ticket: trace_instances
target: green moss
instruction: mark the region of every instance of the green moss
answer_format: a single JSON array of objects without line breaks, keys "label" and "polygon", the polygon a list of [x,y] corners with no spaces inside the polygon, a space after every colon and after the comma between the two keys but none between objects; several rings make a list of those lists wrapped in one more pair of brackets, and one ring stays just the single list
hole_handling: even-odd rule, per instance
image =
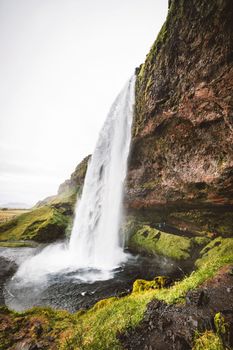
[{"label": "green moss", "polygon": [[178,260],[185,259],[189,259],[192,246],[192,240],[186,237],[179,236],[172,234],[163,232],[149,226],[145,225],[130,237],[129,243],[129,247],[137,251],[152,254],[157,254],[162,255]]},{"label": "green moss", "polygon": [[218,312],[218,314],[217,312],[214,318],[214,323],[216,330],[217,334],[221,336],[221,335],[225,335],[227,332],[227,323],[225,323],[225,320],[222,314],[220,313],[222,312]]},{"label": "green moss", "polygon": [[[43,349],[51,349],[51,344],[56,345],[56,348],[60,348],[60,344],[63,343],[67,332],[72,330],[76,324],[76,318],[71,314],[66,311],[56,311],[46,307],[42,308],[36,307],[25,312],[21,313],[10,311],[5,308],[0,308],[0,314],[1,320],[5,325],[4,331],[0,333],[0,349],[8,349],[18,341],[18,339],[26,338],[32,341],[36,341],[38,340],[43,342]],[[39,323],[40,329],[40,333],[36,331]],[[49,342],[45,341],[48,336],[51,340]]]},{"label": "green moss", "polygon": [[20,247],[36,247],[37,245],[37,243],[32,241],[0,241],[0,247],[7,247],[11,248]]},{"label": "green moss", "polygon": [[[99,350],[111,349],[114,350],[122,349],[117,338],[117,334],[124,332],[129,328],[134,327],[142,320],[147,303],[154,298],[170,303],[179,302],[183,301],[185,296],[188,291],[196,288],[202,283],[216,274],[221,267],[225,265],[233,262],[233,238],[219,238],[208,244],[202,251],[201,255],[196,265],[197,269],[193,273],[171,287],[156,289],[146,287],[150,285],[150,281],[142,284],[147,286],[140,291],[140,287],[137,282],[138,291],[134,290],[132,294],[122,298],[111,298],[101,301],[88,311],[81,311],[73,314],[63,311],[56,311],[49,308],[35,308],[23,313],[14,313],[9,311],[5,308],[0,310],[0,314],[10,318],[11,326],[2,332],[0,340],[6,343],[1,349],[7,349],[17,341],[17,331],[22,331],[38,319],[42,322],[43,330],[43,340],[48,336],[51,337],[59,349],[68,350],[74,349]],[[222,350],[220,337],[212,332],[207,334],[206,332],[195,339],[194,350],[209,349]],[[29,337],[31,328],[25,333],[25,337]],[[222,330],[222,323],[218,328]],[[211,343],[215,347],[209,347]],[[216,319],[221,320],[218,316]]]},{"label": "green moss", "polygon": [[0,225],[0,240],[4,241],[10,240],[14,241],[25,240],[46,241],[50,241],[59,238],[64,237],[67,226],[69,222],[69,218],[61,213],[60,211],[55,208],[48,206],[43,206],[21,215],[5,224]]},{"label": "green moss", "polygon": [[225,348],[220,337],[212,331],[207,331],[203,333],[198,335],[197,334],[192,350],[225,350]]},{"label": "green moss", "polygon": [[[158,77],[155,71],[157,62],[157,66],[160,66],[161,62],[160,58],[162,57],[166,44],[169,40],[174,29],[174,23],[181,15],[183,4],[181,3],[175,8],[172,3],[168,12],[167,18],[161,29],[146,58],[145,63],[140,66],[137,70],[136,91],[136,96],[135,115],[132,132],[134,137],[138,135],[143,128],[146,121],[143,111],[145,110],[146,103],[150,97],[152,89],[151,88],[156,82],[156,77]],[[165,100],[163,98],[160,103],[163,101]],[[165,64],[163,68],[165,70]]]},{"label": "green moss", "polygon": [[156,297],[169,303],[172,303],[184,300],[184,298],[187,292],[196,288],[202,283],[208,279],[214,276],[221,267],[228,264],[233,263],[233,238],[217,238],[206,246],[201,252],[200,257],[196,262],[196,270],[187,277],[177,283],[169,289],[164,289],[159,292]]},{"label": "green moss", "polygon": [[[158,35],[156,40],[152,46],[146,58],[146,59],[145,63],[141,65],[138,74],[138,79],[142,80],[146,78],[148,69],[150,69],[152,63],[156,58],[162,45],[166,38],[167,30],[167,23],[165,22],[162,27]],[[152,82],[152,80],[153,80],[151,76],[149,76],[146,83],[147,89]]]},{"label": "green moss", "polygon": [[111,305],[113,302],[117,300],[117,298],[116,297],[113,297],[109,298],[103,299],[96,303],[93,308],[93,312],[95,310],[100,310],[102,308],[108,306],[106,305]]},{"label": "green moss", "polygon": [[195,245],[196,244],[198,246],[203,246],[207,245],[210,241],[210,238],[206,237],[202,237],[196,236],[198,237],[193,237],[192,239]]},{"label": "green moss", "polygon": [[159,289],[163,288],[166,284],[167,279],[166,278],[165,276],[158,276],[152,281],[148,281],[141,279],[136,280],[133,285],[133,289],[132,292],[135,293],[136,293],[153,289]]},{"label": "green moss", "polygon": [[174,212],[170,214],[168,219],[173,222],[177,223],[181,222],[192,228],[192,231],[202,235],[207,235],[219,234],[223,236],[231,236],[233,231],[233,215],[232,210],[225,209],[224,212],[221,208],[215,209],[213,208],[212,210],[202,209],[201,210],[197,209],[188,210],[184,211]]},{"label": "green moss", "polygon": [[[0,241],[10,241],[31,240],[42,242],[50,242],[64,237],[70,233],[74,209],[77,197],[81,192],[88,162],[91,156],[88,156],[79,164],[71,176],[69,180],[67,180],[59,187],[58,194],[55,196],[49,197],[37,203],[34,209],[7,222],[0,225]],[[23,243],[3,243],[1,245],[7,246],[11,245],[20,246],[24,246]]]}]

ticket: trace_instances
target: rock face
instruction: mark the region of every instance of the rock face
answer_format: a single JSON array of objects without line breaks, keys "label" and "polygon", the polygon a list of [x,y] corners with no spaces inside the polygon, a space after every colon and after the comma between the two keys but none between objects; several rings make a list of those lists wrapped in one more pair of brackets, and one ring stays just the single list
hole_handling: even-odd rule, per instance
[{"label": "rock face", "polygon": [[154,219],[155,222],[165,222],[181,229],[197,232],[211,232],[215,234],[226,234],[233,231],[233,110],[233,4],[231,0],[220,1],[196,0],[185,1],[181,0],[171,1],[167,19],[148,55],[144,64],[137,69],[135,116],[134,120],[132,148],[127,182],[126,205],[135,217],[139,213]]},{"label": "rock face", "polygon": [[81,188],[82,188],[86,173],[87,167],[89,161],[91,156],[89,155],[83,159],[81,163],[79,163],[75,170],[71,175],[70,179],[67,180],[59,186],[58,193],[58,195],[64,195],[64,193],[71,192],[77,193]]},{"label": "rock face", "polygon": [[2,257],[0,257],[0,264],[1,268],[0,273],[0,306],[3,305],[4,305],[4,297],[3,292],[4,284],[8,278],[10,278],[15,272],[17,268],[17,265],[13,262],[6,259]]},{"label": "rock face", "polygon": [[89,156],[85,157],[77,166],[74,172],[71,174],[70,179],[66,180],[60,185],[58,190],[57,195],[52,196],[48,197],[43,200],[38,202],[35,207],[40,207],[44,205],[53,203],[54,204],[61,202],[69,202],[71,206],[71,207],[75,204],[77,194],[79,193],[82,188],[84,181],[87,168],[88,162],[90,158],[90,154]]}]

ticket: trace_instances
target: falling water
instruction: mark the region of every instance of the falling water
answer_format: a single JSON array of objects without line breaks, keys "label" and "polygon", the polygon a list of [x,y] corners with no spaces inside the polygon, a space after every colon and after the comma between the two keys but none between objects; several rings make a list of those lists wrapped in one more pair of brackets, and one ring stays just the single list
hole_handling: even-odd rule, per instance
[{"label": "falling water", "polygon": [[78,266],[83,267],[88,267],[100,269],[110,269],[115,267],[126,258],[123,249],[123,240],[120,234],[120,227],[122,211],[122,205],[123,185],[127,169],[127,161],[131,138],[131,130],[134,100],[134,93],[135,77],[132,77],[116,99],[112,106],[102,129],[100,133],[98,141],[87,170],[81,199],[77,205],[76,215],[70,241],[69,248],[70,252],[75,259]]},{"label": "falling water", "polygon": [[114,277],[115,269],[129,257],[124,252],[124,241],[120,233],[120,228],[122,213],[122,207],[123,185],[127,170],[127,160],[130,146],[132,118],[133,114],[135,77],[132,77],[113,104],[102,129],[94,152],[88,167],[84,183],[82,196],[77,205],[75,220],[69,244],[64,243],[57,243],[50,245],[24,261],[8,284],[5,299],[12,308],[20,310],[33,305],[37,305],[45,290],[54,284],[55,280],[66,280],[72,277],[79,283],[91,283],[106,280]]},{"label": "falling water", "polygon": [[[132,283],[132,276],[138,276],[139,270],[135,268],[135,260],[124,253],[123,240],[120,234],[122,207],[123,186],[127,168],[127,160],[130,146],[132,117],[133,113],[135,77],[132,77],[113,104],[102,129],[94,152],[88,167],[81,199],[77,205],[75,220],[69,245],[65,243],[57,243],[47,246],[43,250],[39,247],[33,252],[25,252],[27,257],[20,265],[16,273],[6,284],[4,288],[4,296],[6,305],[13,309],[20,311],[36,305],[48,305],[73,311],[84,305],[84,307],[96,301],[104,295],[108,296],[113,294],[110,286],[114,287],[114,296],[119,290],[123,290]],[[173,264],[165,262],[168,270],[173,268]],[[115,268],[128,260],[120,270]],[[162,266],[160,256],[158,269]],[[111,279],[113,284],[104,282]],[[154,276],[154,263],[152,270]]]}]

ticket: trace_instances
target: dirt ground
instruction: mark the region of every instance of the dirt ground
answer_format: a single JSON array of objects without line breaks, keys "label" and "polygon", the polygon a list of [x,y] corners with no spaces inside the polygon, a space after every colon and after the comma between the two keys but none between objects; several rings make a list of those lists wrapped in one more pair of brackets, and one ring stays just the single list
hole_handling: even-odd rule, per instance
[{"label": "dirt ground", "polygon": [[124,349],[131,350],[188,350],[192,349],[194,336],[196,332],[203,332],[206,330],[211,330],[215,331],[214,320],[215,314],[219,312],[224,316],[225,321],[228,325],[228,331],[225,337],[224,342],[227,348],[231,348],[233,344],[233,266],[228,266],[220,270],[219,274],[212,279],[208,281],[196,290],[188,293],[185,304],[173,305],[169,305],[163,302],[154,299],[148,306],[144,319],[137,328],[133,330],[129,330],[119,337],[121,341]]}]

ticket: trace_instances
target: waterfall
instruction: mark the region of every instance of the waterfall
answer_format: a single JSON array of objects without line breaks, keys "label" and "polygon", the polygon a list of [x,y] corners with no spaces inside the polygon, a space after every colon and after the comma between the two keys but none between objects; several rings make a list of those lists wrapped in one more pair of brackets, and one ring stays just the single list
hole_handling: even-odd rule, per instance
[{"label": "waterfall", "polygon": [[74,223],[69,245],[69,249],[70,253],[76,261],[77,266],[86,268],[107,269],[111,269],[117,266],[120,262],[124,261],[126,256],[123,250],[123,245],[124,241],[120,234],[120,228],[122,213],[122,207],[123,185],[127,170],[127,160],[129,152],[131,137],[131,129],[135,94],[134,90],[135,82],[135,77],[132,77],[118,96],[112,106],[99,136],[95,149],[88,166],[81,198],[77,205]]},{"label": "waterfall", "polygon": [[[127,260],[128,256],[124,251],[124,240],[120,233],[122,214],[123,185],[127,170],[127,161],[131,138],[131,129],[135,95],[135,77],[132,77],[116,99],[112,106],[99,136],[96,147],[89,163],[85,179],[81,198],[77,204],[74,223],[69,245],[63,242],[52,244],[30,257],[22,263],[8,286],[12,293],[18,295],[25,287],[34,288],[32,294],[43,292],[44,287],[54,282],[53,276],[60,274],[71,274],[80,284],[109,279],[114,276],[114,269]],[[27,304],[28,294],[21,293],[23,303]]]}]

